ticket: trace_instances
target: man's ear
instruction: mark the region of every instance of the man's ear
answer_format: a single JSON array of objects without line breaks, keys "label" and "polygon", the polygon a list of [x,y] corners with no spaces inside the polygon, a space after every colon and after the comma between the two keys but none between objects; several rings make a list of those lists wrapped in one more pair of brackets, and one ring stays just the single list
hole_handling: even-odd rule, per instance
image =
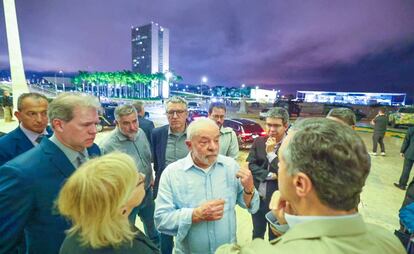
[{"label": "man's ear", "polygon": [[185,140],[185,144],[187,145],[189,151],[191,151],[192,146],[191,141],[192,140]]},{"label": "man's ear", "polygon": [[305,173],[300,172],[296,174],[293,179],[293,183],[296,191],[297,196],[302,197],[306,197],[311,192],[313,188],[313,184],[311,180]]},{"label": "man's ear", "polygon": [[17,111],[16,112],[15,110],[14,115],[18,120],[19,124],[21,122],[20,115],[21,117],[21,112]]},{"label": "man's ear", "polygon": [[63,132],[64,122],[60,119],[55,119],[51,121],[52,129],[53,127],[54,132]]}]

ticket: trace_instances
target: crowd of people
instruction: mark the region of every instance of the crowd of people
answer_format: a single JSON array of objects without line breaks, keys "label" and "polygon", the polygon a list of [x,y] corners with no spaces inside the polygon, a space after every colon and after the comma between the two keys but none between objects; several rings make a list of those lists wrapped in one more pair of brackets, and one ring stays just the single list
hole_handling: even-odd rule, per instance
[{"label": "crowd of people", "polygon": [[[404,247],[395,235],[380,227],[366,223],[358,212],[360,196],[371,166],[371,159],[363,141],[354,130],[356,116],[348,109],[333,109],[326,118],[303,119],[290,126],[288,111],[278,107],[270,109],[265,120],[267,135],[255,139],[245,164],[235,161],[239,154],[238,139],[233,130],[223,126],[227,108],[221,103],[210,103],[207,117],[187,123],[188,110],[186,100],[180,97],[170,97],[165,104],[168,125],[155,128],[153,123],[144,117],[145,108],[142,102],[120,105],[115,110],[115,128],[99,144],[95,144],[100,105],[98,99],[89,95],[73,93],[62,93],[50,103],[42,94],[26,93],[19,96],[16,115],[20,126],[0,139],[0,253],[191,253],[405,253]],[[251,214],[253,227],[252,242],[243,246],[236,242],[236,204]],[[406,137],[401,153],[407,161],[400,184],[405,184],[413,161],[414,142],[411,134]],[[408,200],[402,210],[402,230],[409,229],[406,218],[414,208]],[[144,233],[135,227],[137,216],[142,221]],[[266,229],[269,235],[265,241]]]}]

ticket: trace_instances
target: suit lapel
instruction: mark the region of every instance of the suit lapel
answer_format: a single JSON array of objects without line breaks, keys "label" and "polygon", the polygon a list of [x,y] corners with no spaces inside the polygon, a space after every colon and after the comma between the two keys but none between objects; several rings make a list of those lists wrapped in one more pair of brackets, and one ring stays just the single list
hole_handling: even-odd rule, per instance
[{"label": "suit lapel", "polygon": [[45,155],[49,161],[53,164],[55,168],[61,172],[65,177],[68,177],[74,172],[75,168],[63,152],[52,142],[47,139],[42,139],[40,145],[45,154]]},{"label": "suit lapel", "polygon": [[34,146],[28,138],[20,128],[19,126],[14,136],[15,144],[17,145],[17,149],[19,153],[22,153],[34,147]]}]

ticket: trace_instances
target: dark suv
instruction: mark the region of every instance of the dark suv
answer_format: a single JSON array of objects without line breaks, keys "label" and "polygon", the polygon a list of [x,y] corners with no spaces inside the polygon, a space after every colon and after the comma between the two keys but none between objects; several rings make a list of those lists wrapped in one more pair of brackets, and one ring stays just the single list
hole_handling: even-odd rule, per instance
[{"label": "dark suv", "polygon": [[223,126],[232,128],[235,132],[238,138],[239,145],[240,149],[249,149],[252,145],[254,139],[260,136],[264,136],[267,134],[266,133],[261,126],[257,123],[251,120],[245,119],[225,119],[224,122]]}]

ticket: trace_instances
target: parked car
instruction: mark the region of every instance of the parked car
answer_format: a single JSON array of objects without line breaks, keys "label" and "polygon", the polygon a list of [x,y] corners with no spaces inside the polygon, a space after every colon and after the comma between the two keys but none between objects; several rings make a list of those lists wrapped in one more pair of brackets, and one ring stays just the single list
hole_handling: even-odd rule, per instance
[{"label": "parked car", "polygon": [[223,126],[232,128],[235,132],[238,138],[239,146],[240,149],[248,149],[252,146],[254,139],[260,136],[266,136],[267,134],[260,125],[254,121],[246,119],[225,119],[224,122]]},{"label": "parked car", "polygon": [[197,102],[188,102],[188,109],[201,109],[201,107],[199,103]]},{"label": "parked car", "polygon": [[118,105],[116,102],[103,102],[102,104],[101,102],[102,110],[99,115],[100,123],[95,127],[97,127],[97,131],[100,132],[102,131],[104,127],[111,127],[116,126],[114,113],[115,109]]},{"label": "parked car", "polygon": [[189,123],[199,118],[207,117],[208,116],[208,112],[204,110],[194,109],[189,109],[188,111],[188,115],[187,119],[188,123]]},{"label": "parked car", "polygon": [[299,105],[299,104],[294,101],[288,100],[290,101],[284,100],[281,100],[274,102],[273,107],[280,107],[284,108],[288,111],[290,118],[292,115],[296,115],[298,118],[300,115],[301,109]]},{"label": "parked car", "polygon": [[388,123],[393,127],[397,127],[400,125],[414,125],[414,107],[401,107],[395,112],[389,114],[388,119],[389,120]]}]

